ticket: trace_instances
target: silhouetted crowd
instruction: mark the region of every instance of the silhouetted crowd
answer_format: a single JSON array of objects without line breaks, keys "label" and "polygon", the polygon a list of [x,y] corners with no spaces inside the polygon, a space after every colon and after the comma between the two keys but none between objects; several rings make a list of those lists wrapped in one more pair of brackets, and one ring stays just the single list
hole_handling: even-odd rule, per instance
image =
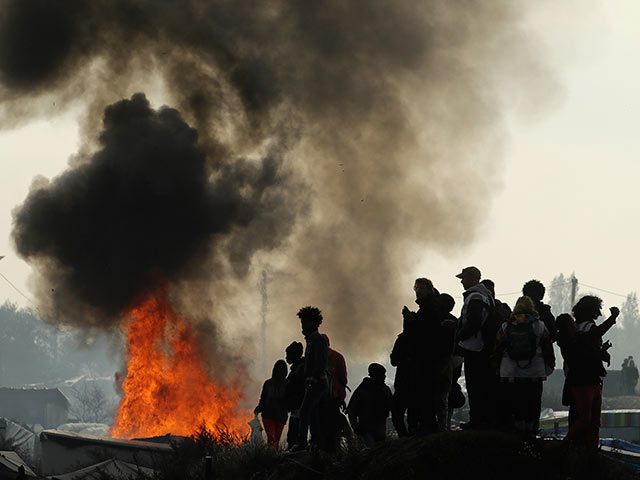
[{"label": "silhouetted crowd", "polygon": [[[396,369],[393,393],[386,383],[386,368],[378,363],[369,364],[368,375],[354,391],[346,405],[347,373],[344,357],[330,347],[329,338],[318,331],[323,319],[319,308],[307,306],[297,312],[307,347],[295,341],[286,348],[286,362],[280,359],[274,364],[272,377],[265,382],[255,414],[261,413],[270,449],[278,451],[282,431],[288,419],[287,450],[295,452],[311,448],[331,452],[337,449],[341,438],[355,434],[368,447],[387,438],[387,420],[390,415],[398,436],[424,435],[451,430],[452,411],[465,405],[466,400],[459,382],[463,368],[469,408],[469,421],[456,428],[513,432],[531,438],[538,433],[544,380],[553,372],[556,364],[553,343],[557,342],[562,355],[565,378],[562,401],[569,409],[569,430],[564,441],[584,445],[590,452],[598,449],[603,378],[607,374],[603,362],[610,363],[610,342],[603,342],[603,337],[616,322],[620,310],[611,306],[609,317],[598,326],[595,322],[602,313],[602,299],[591,295],[584,296],[572,307],[572,314],[564,313],[555,318],[549,306],[543,302],[546,287],[536,279],[526,282],[513,308],[496,298],[494,281],[482,278],[480,270],[470,265],[457,274],[464,290],[460,317],[452,315],[456,302],[450,294],[439,292],[430,279],[420,277],[414,281],[417,309],[402,308],[402,332],[397,336],[390,355],[390,362]],[[631,356],[623,366],[626,375],[637,383],[638,373]]]}]

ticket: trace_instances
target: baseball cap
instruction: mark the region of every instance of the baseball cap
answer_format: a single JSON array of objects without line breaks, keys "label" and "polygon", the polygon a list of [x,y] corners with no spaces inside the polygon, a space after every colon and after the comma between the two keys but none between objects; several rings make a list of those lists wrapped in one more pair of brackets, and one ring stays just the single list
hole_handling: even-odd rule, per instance
[{"label": "baseball cap", "polygon": [[481,277],[481,273],[479,269],[477,267],[473,266],[469,266],[464,268],[463,268],[461,272],[455,276],[458,278],[473,277],[480,279]]}]

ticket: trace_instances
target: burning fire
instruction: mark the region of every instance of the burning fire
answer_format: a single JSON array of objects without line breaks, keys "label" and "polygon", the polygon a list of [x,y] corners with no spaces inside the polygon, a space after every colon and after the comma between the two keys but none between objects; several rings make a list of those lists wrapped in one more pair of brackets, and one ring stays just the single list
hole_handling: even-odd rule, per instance
[{"label": "burning fire", "polygon": [[149,437],[169,434],[191,436],[204,423],[208,428],[225,427],[231,432],[242,435],[248,432],[247,421],[251,418],[248,412],[240,409],[238,405],[242,397],[241,388],[237,385],[221,385],[212,380],[207,372],[207,361],[200,348],[191,325],[179,319],[170,307],[164,290],[148,298],[128,314],[123,322],[127,337],[127,353],[128,363],[127,374],[122,386],[124,391],[110,435],[117,438]]}]

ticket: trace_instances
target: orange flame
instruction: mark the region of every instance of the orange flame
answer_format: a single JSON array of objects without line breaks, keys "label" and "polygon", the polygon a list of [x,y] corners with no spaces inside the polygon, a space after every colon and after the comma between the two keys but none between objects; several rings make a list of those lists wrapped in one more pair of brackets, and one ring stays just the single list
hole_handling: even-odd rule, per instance
[{"label": "orange flame", "polygon": [[162,290],[156,296],[151,296],[131,311],[123,323],[127,336],[127,353],[128,363],[127,374],[122,386],[124,391],[110,435],[117,438],[151,437],[168,434],[187,436],[193,434],[203,422],[208,428],[223,427],[234,434],[245,435],[248,431],[247,422],[251,417],[248,411],[241,410],[238,405],[242,398],[240,385],[219,385],[207,375],[207,361],[200,348],[191,325],[179,319],[169,305],[165,294]]}]

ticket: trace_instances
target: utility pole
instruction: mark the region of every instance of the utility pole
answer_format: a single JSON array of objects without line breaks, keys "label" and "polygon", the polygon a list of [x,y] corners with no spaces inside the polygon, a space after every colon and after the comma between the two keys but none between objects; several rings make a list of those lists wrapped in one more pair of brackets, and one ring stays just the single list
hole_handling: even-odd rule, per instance
[{"label": "utility pole", "polygon": [[263,369],[267,368],[266,356],[267,354],[267,344],[266,335],[267,321],[268,299],[267,285],[270,280],[268,277],[266,269],[262,269],[262,276],[260,286],[262,298],[261,319],[262,319],[261,330],[262,350],[261,361]]},{"label": "utility pole", "polygon": [[572,308],[575,304],[575,299],[577,291],[577,287],[578,281],[574,274],[572,274],[571,283],[571,306]]}]

